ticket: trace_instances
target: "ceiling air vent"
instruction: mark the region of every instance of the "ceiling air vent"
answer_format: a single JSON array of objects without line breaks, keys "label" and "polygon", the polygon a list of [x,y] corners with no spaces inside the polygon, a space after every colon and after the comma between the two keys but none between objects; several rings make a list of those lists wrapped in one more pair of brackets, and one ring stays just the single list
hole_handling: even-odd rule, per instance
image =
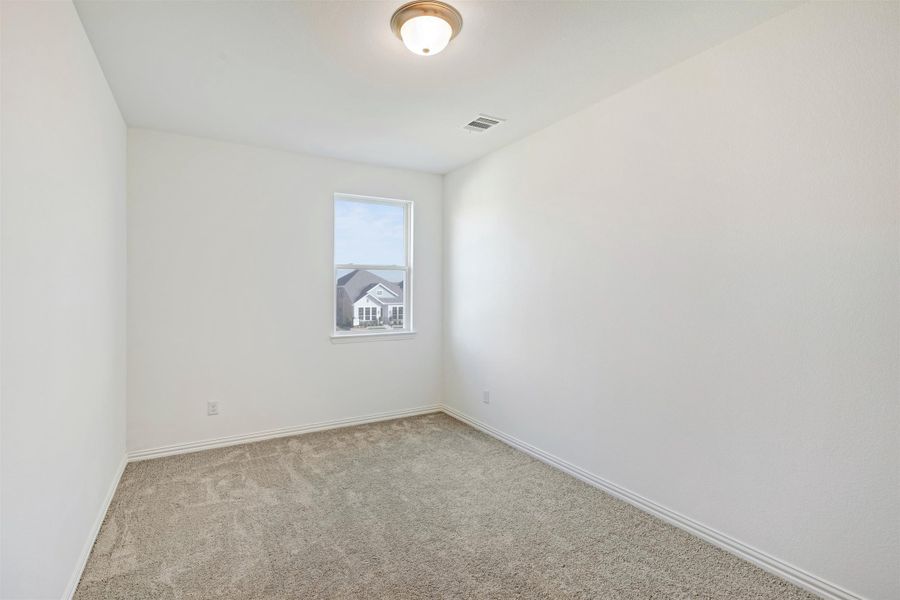
[{"label": "ceiling air vent", "polygon": [[468,131],[483,132],[493,128],[503,123],[506,120],[481,114],[479,116],[463,127]]}]

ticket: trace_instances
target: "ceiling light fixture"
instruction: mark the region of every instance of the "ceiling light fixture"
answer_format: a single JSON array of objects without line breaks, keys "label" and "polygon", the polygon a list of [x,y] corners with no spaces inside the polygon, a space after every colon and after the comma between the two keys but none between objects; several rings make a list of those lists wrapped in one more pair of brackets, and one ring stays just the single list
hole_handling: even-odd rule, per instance
[{"label": "ceiling light fixture", "polygon": [[409,50],[418,55],[429,56],[440,53],[459,32],[462,26],[462,18],[459,12],[448,4],[435,0],[415,0],[400,7],[393,15],[391,19],[391,28]]}]

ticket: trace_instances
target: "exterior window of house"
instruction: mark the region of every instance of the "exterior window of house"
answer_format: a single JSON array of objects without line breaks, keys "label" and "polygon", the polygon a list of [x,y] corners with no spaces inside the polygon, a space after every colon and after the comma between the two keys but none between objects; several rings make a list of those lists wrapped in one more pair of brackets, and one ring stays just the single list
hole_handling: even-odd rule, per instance
[{"label": "exterior window of house", "polygon": [[412,245],[413,203],[408,201],[338,194],[334,195],[334,265],[335,289],[334,338],[412,333]]}]

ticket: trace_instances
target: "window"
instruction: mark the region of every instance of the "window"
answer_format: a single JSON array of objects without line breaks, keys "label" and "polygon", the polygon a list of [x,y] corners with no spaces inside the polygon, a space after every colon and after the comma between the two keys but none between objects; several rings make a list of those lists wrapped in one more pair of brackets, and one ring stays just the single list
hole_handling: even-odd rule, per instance
[{"label": "window", "polygon": [[335,290],[334,337],[385,335],[412,332],[412,202],[339,194],[334,195],[334,266]]}]

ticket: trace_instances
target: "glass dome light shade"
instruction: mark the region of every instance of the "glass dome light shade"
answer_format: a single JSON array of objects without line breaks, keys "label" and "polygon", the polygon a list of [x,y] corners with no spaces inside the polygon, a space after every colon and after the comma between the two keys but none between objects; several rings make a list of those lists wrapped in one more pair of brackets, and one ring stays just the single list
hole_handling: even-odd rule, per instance
[{"label": "glass dome light shade", "polygon": [[439,17],[430,15],[420,15],[407,20],[400,28],[400,36],[405,46],[415,54],[426,56],[434,55],[442,51],[448,44],[453,34],[451,26],[447,21]]}]

